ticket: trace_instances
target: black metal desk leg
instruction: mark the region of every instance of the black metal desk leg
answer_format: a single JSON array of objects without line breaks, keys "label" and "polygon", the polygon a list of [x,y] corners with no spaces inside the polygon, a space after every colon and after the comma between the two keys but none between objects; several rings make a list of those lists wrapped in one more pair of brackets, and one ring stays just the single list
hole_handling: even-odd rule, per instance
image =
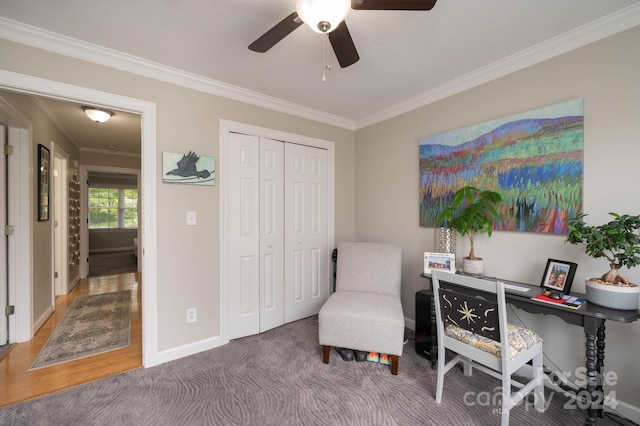
[{"label": "black metal desk leg", "polygon": [[585,319],[584,328],[586,340],[586,358],[587,380],[586,388],[588,396],[590,399],[587,411],[587,418],[585,424],[591,426],[596,424],[596,417],[598,401],[597,386],[596,355],[596,335],[597,319],[589,317]]},{"label": "black metal desk leg", "polygon": [[597,354],[596,369],[598,380],[597,390],[600,402],[597,413],[598,417],[603,418],[604,395],[603,384],[604,350],[605,352],[605,324],[606,320],[602,319],[598,327],[597,332],[597,339],[596,343],[597,349]]}]

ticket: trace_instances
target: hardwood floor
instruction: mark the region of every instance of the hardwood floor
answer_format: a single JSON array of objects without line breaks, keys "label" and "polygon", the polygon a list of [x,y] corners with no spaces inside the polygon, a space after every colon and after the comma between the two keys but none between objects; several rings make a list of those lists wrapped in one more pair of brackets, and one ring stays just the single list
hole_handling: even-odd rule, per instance
[{"label": "hardwood floor", "polygon": [[[132,273],[98,276],[81,280],[74,290],[67,295],[58,297],[55,303],[56,307],[55,311],[37,332],[31,341],[16,344],[0,363],[0,407],[30,399],[141,367],[142,363],[141,273]],[[74,299],[79,296],[111,292],[132,289],[131,310],[131,345],[101,354],[32,371],[27,371]]]}]

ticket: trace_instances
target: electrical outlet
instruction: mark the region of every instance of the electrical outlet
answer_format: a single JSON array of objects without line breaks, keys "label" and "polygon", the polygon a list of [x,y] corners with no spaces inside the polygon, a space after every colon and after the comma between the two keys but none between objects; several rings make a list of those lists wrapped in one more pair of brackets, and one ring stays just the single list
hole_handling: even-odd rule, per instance
[{"label": "electrical outlet", "polygon": [[186,312],[186,322],[189,323],[195,323],[197,320],[197,309],[195,308],[188,308]]}]

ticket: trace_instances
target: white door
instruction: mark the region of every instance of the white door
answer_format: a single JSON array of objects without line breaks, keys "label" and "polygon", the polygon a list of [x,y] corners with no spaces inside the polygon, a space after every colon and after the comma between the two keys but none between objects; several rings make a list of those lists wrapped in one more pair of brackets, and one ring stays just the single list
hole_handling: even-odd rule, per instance
[{"label": "white door", "polygon": [[62,193],[63,189],[62,180],[62,160],[54,154],[53,161],[53,208],[52,210],[54,222],[54,237],[53,241],[54,245],[53,255],[54,271],[54,295],[57,296],[64,294],[62,277],[63,275],[63,269],[67,266],[62,261],[62,253],[65,247],[63,243],[62,234],[63,225],[62,216]]},{"label": "white door", "polygon": [[228,228],[229,241],[228,260],[228,298],[229,338],[233,339],[258,333],[260,328],[260,320],[259,279],[260,269],[259,172],[259,139],[254,136],[233,133],[229,149],[228,173],[229,203],[226,207],[229,213]]},{"label": "white door", "polygon": [[260,333],[284,324],[284,180],[284,143],[266,138],[260,138],[260,261]]},{"label": "white door", "polygon": [[[7,237],[5,236],[0,244],[0,309],[2,310],[0,313],[0,346],[8,343],[8,319],[5,313],[5,308],[8,304],[7,259]],[[0,222],[3,228],[7,224],[6,217],[7,184],[6,179],[6,164],[7,158],[5,154],[0,162]],[[3,148],[6,143],[7,128],[3,125],[0,125],[0,144]]]},{"label": "white door", "polygon": [[228,192],[227,213],[228,255],[225,267],[228,271],[225,284],[228,289],[228,339],[234,339],[265,331],[285,323],[317,314],[328,295],[329,285],[328,276],[329,256],[328,237],[327,150],[320,149],[237,133],[230,133],[228,149]]},{"label": "white door", "polygon": [[285,149],[285,323],[317,314],[328,297],[329,284],[327,271],[329,255],[328,239],[327,180],[327,150],[293,144],[286,144]]}]

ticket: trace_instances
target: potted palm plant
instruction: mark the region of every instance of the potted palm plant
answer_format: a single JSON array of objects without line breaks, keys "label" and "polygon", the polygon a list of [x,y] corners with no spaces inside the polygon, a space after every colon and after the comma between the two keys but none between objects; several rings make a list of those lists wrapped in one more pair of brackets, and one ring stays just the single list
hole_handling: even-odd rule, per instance
[{"label": "potted palm plant", "polygon": [[566,241],[572,244],[584,244],[586,254],[596,259],[603,257],[609,262],[609,271],[599,277],[586,279],[586,296],[588,301],[603,306],[617,309],[636,310],[639,306],[640,287],[630,282],[627,277],[620,273],[620,269],[624,266],[628,268],[640,265],[640,216],[621,215],[616,213],[608,213],[614,218],[607,223],[597,226],[587,225],[584,221],[585,214],[581,214],[568,220],[568,226],[569,232]]},{"label": "potted palm plant", "polygon": [[496,207],[501,201],[501,196],[496,192],[488,190],[481,190],[472,186],[465,186],[454,193],[450,206],[444,209],[437,217],[437,223],[446,223],[451,228],[456,230],[462,236],[468,235],[470,242],[470,252],[463,260],[463,272],[480,276],[483,272],[483,259],[475,255],[475,238],[477,233],[485,233],[490,237],[492,233],[493,221],[500,217]]}]

